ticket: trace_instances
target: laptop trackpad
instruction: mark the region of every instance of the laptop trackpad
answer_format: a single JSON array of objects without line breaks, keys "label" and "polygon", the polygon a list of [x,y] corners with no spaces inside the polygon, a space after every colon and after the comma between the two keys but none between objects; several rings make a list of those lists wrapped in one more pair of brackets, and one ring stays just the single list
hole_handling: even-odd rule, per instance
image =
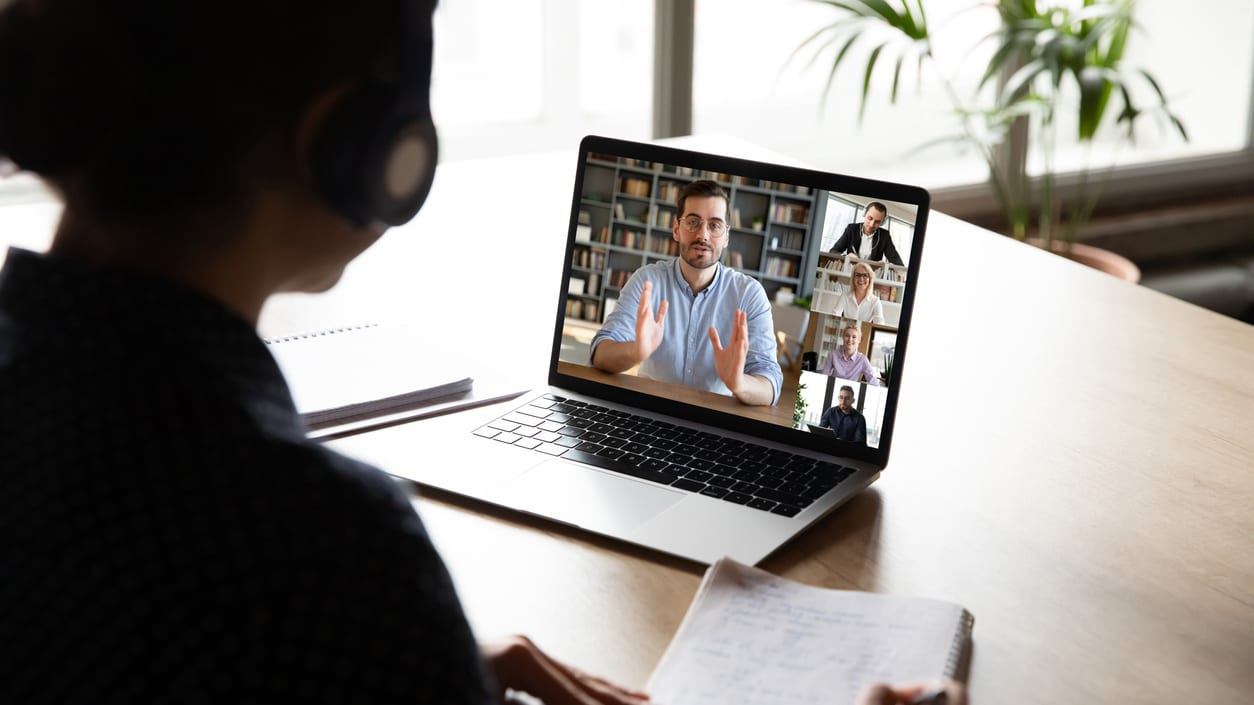
[{"label": "laptop trackpad", "polygon": [[621,535],[638,527],[684,497],[685,493],[667,489],[663,486],[611,475],[585,466],[558,460],[551,460],[535,467],[502,486],[499,491],[502,502],[518,509],[576,525],[595,532]]}]

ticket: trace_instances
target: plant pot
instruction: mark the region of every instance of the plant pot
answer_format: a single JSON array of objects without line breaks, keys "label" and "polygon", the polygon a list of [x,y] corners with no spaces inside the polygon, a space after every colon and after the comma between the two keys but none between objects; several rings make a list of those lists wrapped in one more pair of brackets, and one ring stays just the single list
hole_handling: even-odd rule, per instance
[{"label": "plant pot", "polygon": [[[1138,266],[1127,258],[1105,249],[1081,243],[1071,243],[1069,250],[1065,242],[1056,240],[1051,243],[1054,253],[1132,283],[1138,283],[1142,274]],[[1040,238],[1029,238],[1027,242],[1039,248],[1044,246]]]}]

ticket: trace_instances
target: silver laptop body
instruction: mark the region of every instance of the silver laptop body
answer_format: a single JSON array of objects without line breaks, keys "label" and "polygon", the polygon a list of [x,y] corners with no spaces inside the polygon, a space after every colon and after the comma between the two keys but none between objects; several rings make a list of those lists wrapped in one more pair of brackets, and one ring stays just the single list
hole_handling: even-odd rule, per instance
[{"label": "silver laptop body", "polygon": [[[929,201],[927,192],[917,187],[590,135],[580,145],[547,386],[528,392],[516,400],[331,440],[328,446],[375,464],[398,477],[705,564],[726,556],[753,565],[877,480],[888,461]],[[721,262],[758,280],[772,304],[784,382],[775,407],[740,407],[730,398],[695,403],[687,392],[627,374],[606,375],[588,365],[588,346],[636,266],[674,259],[668,250],[676,189],[700,177],[717,181],[731,194],[729,241]],[[867,212],[878,214],[884,205],[888,216],[868,240],[890,236],[901,264],[866,258],[875,271],[876,321],[847,302]],[[867,427],[865,443],[849,443],[812,431],[843,385],[852,387]],[[860,331],[860,349],[876,378],[845,379],[822,371],[839,350],[843,330],[852,327]],[[828,252],[848,232],[854,254]],[[692,462],[658,448],[697,450]]]}]

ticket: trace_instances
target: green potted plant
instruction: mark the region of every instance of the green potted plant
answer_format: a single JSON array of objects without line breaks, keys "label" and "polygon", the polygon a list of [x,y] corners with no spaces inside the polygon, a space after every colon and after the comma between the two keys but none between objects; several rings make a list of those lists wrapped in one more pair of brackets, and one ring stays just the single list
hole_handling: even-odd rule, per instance
[{"label": "green potted plant", "polygon": [[797,429],[801,428],[804,422],[808,404],[804,396],[804,391],[807,387],[805,383],[798,383],[797,392],[794,403],[793,420],[793,427]]},{"label": "green potted plant", "polygon": [[[1006,220],[1007,233],[1020,240],[1032,238],[1049,251],[1068,251],[1096,206],[1102,184],[1091,181],[1089,168],[1081,170],[1077,187],[1064,194],[1057,184],[1056,157],[1060,142],[1059,118],[1066,110],[1078,125],[1074,140],[1090,145],[1101,129],[1113,126],[1121,129],[1121,139],[1133,141],[1137,123],[1147,115],[1157,115],[1187,140],[1184,124],[1167,108],[1167,99],[1158,82],[1147,71],[1126,68],[1123,59],[1134,24],[1135,0],[993,0],[971,10],[996,10],[1000,27],[978,43],[991,42],[991,60],[971,95],[962,95],[953,76],[938,75],[962,128],[953,138],[976,148],[989,166],[990,184]],[[861,68],[860,120],[867,106],[878,67],[891,71],[890,105],[897,101],[904,66],[916,65],[920,82],[930,67],[940,73],[933,51],[933,38],[921,0],[813,0],[834,7],[840,16],[810,36],[793,54],[812,48],[816,58],[834,49],[823,102],[831,91],[840,66],[852,62],[855,48],[874,35],[876,44],[865,53]],[[1026,166],[1029,142],[1040,151],[1044,168],[1038,180],[1029,177]],[[1150,105],[1139,104],[1133,96],[1146,92],[1154,98]],[[874,27],[889,29],[887,40],[884,32],[865,32]]]}]

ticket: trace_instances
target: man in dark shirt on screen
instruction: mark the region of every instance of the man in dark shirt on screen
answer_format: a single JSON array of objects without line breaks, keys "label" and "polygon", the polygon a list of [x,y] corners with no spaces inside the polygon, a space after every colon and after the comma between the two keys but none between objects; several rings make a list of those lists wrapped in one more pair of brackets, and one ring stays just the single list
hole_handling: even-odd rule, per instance
[{"label": "man in dark shirt on screen", "polygon": [[838,439],[863,445],[866,445],[866,426],[865,417],[853,406],[855,397],[851,386],[845,385],[840,388],[838,395],[838,405],[830,408],[822,415],[820,426],[832,429],[835,433]]},{"label": "man in dark shirt on screen", "polygon": [[902,266],[904,262],[895,247],[888,229],[883,226],[888,217],[886,204],[873,201],[866,206],[863,224],[850,223],[845,229],[841,236],[829,251],[834,254],[852,254],[862,259],[876,261],[887,260],[895,265]]}]

